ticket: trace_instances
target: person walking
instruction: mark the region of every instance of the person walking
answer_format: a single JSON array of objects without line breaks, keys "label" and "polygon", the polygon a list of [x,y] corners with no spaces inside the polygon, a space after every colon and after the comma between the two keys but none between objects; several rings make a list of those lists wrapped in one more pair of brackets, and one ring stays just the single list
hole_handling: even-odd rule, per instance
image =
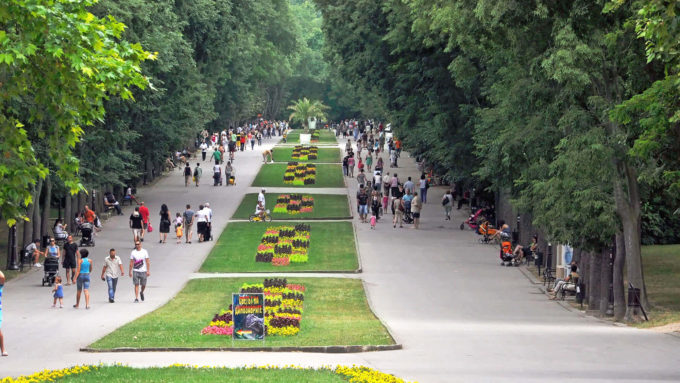
[{"label": "person walking", "polygon": [[204,209],[204,205],[199,205],[198,209],[194,215],[194,219],[196,222],[197,228],[198,242],[200,243],[205,240],[206,229],[207,225],[207,218],[206,213]]},{"label": "person walking", "polygon": [[357,180],[358,186],[359,184],[362,189],[365,184],[366,186],[367,179],[363,169],[360,169],[359,173],[356,178]]},{"label": "person walking", "polygon": [[234,174],[234,169],[231,161],[228,161],[226,166],[225,169],[225,186],[230,186],[230,182],[231,178]]},{"label": "person walking", "polygon": [[161,209],[159,215],[160,215],[159,232],[159,243],[166,243],[167,238],[170,228],[171,224],[170,217],[170,213],[166,204],[162,204]]},{"label": "person walking", "polygon": [[129,276],[132,277],[135,294],[135,303],[139,303],[139,297],[143,302],[145,299],[144,293],[147,282],[147,279],[150,275],[150,262],[148,252],[142,248],[142,243],[138,240],[135,244],[135,249],[131,252],[129,268]]},{"label": "person walking", "polygon": [[108,298],[110,303],[114,303],[116,289],[119,277],[124,276],[124,271],[122,261],[116,254],[116,249],[111,248],[109,252],[109,256],[106,257],[104,263],[101,276],[102,281],[106,281],[108,288]]},{"label": "person walking", "polygon": [[401,198],[398,194],[392,201],[393,221],[393,228],[396,228],[396,224],[399,223],[399,227],[402,228],[403,226],[403,218],[404,206]]},{"label": "person walking", "polygon": [[191,210],[191,206],[187,203],[186,208],[183,214],[183,219],[184,231],[186,238],[186,243],[191,244],[192,235],[192,231],[194,220],[195,211]]},{"label": "person walking", "polygon": [[78,263],[76,274],[72,282],[77,284],[76,304],[72,306],[77,309],[80,303],[81,293],[84,293],[86,309],[90,309],[90,298],[89,294],[90,278],[90,273],[94,266],[93,262],[88,257],[90,252],[86,249],[80,251],[81,258]]},{"label": "person walking", "polygon": [[422,200],[422,204],[427,202],[427,189],[429,189],[429,184],[427,180],[425,175],[423,173],[420,178],[419,184],[420,192]]},{"label": "person walking", "polygon": [[64,253],[63,251],[64,257],[62,261],[62,265],[65,270],[66,281],[67,281],[66,285],[70,285],[72,280],[75,276],[77,265],[78,245],[74,243],[72,235],[67,236],[67,243],[65,243],[63,247]]},{"label": "person walking", "polygon": [[453,205],[453,194],[451,189],[448,189],[445,193],[442,198],[442,206],[444,207],[445,215],[445,220],[450,220],[451,218],[451,213]]},{"label": "person walking", "polygon": [[350,155],[348,159],[348,176],[352,178],[354,177],[354,172],[355,160],[353,155]]},{"label": "person walking", "polygon": [[133,236],[133,243],[140,240],[141,231],[143,227],[142,218],[141,214],[139,212],[139,207],[135,207],[135,209],[132,213],[129,219],[129,226],[132,230]]},{"label": "person walking", "polygon": [[360,219],[363,224],[367,222],[366,218],[368,213],[368,201],[369,197],[363,185],[360,185],[359,191],[357,193],[357,199],[358,211]]},{"label": "person walking", "polygon": [[420,213],[422,208],[422,203],[420,198],[418,194],[418,192],[414,192],[413,197],[411,201],[411,211],[414,219],[413,226],[414,230],[419,228],[420,217]]},{"label": "person walking", "polygon": [[184,171],[185,183],[185,187],[188,187],[188,185],[191,179],[192,175],[192,171],[190,167],[190,164],[187,162],[185,165]]},{"label": "person walking", "polygon": [[369,153],[366,158],[365,164],[366,164],[367,171],[370,173],[371,172],[371,168],[373,163],[373,158],[371,154],[372,153]]},{"label": "person walking", "polygon": [[195,168],[194,169],[193,176],[196,187],[200,186],[199,185],[200,179],[202,175],[202,168],[200,167],[200,163],[197,163]]},{"label": "person walking", "polygon": [[143,223],[141,232],[140,241],[143,242],[145,233],[148,229],[149,223],[150,213],[149,209],[145,206],[144,201],[140,202],[139,212],[141,217],[142,217],[142,223]]},{"label": "person walking", "polygon": [[415,185],[412,181],[412,179],[410,176],[406,179],[408,180],[403,184],[404,190],[411,193],[412,195],[415,191]]},{"label": "person walking", "polygon": [[1,328],[3,318],[2,305],[2,295],[5,282],[6,281],[5,276],[1,270],[0,272],[0,355],[3,356],[8,356],[8,354],[5,348],[4,343],[4,337],[2,331],[2,326]]},{"label": "person walking", "polygon": [[199,147],[201,150],[202,157],[202,161],[205,161],[207,156],[207,152],[208,146],[206,142],[205,141],[201,143]]}]

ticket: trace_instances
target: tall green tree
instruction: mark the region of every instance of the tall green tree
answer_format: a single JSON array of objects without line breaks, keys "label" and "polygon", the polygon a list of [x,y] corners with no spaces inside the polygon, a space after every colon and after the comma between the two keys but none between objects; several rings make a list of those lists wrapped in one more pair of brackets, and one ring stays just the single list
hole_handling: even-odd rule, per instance
[{"label": "tall green tree", "polygon": [[326,110],[329,108],[318,100],[310,100],[306,98],[299,99],[287,108],[291,111],[289,118],[290,121],[295,121],[300,122],[304,129],[308,129],[308,122],[310,118],[322,119],[326,119]]}]

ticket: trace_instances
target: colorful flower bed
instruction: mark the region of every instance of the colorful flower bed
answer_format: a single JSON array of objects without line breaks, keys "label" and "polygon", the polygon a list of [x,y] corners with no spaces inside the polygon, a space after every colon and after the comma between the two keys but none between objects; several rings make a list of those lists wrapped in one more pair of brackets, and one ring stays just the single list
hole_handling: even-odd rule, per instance
[{"label": "colorful flower bed", "polygon": [[294,147],[292,154],[292,159],[300,161],[314,160],[318,158],[318,148],[315,146],[309,146],[299,145]]},{"label": "colorful flower bed", "polygon": [[306,224],[299,224],[295,226],[290,226],[272,227],[268,228],[262,237],[261,242],[257,249],[256,258],[256,262],[270,262],[276,266],[285,266],[291,263],[304,263],[308,261],[308,252],[310,241],[310,226]]},{"label": "colorful flower bed", "polygon": [[314,201],[313,197],[308,195],[294,194],[283,194],[278,196],[276,204],[273,211],[275,213],[291,214],[292,215],[302,213],[310,213],[313,211]]},{"label": "colorful flower bed", "polygon": [[[351,367],[344,366],[328,367],[322,367],[315,370],[326,370],[334,373],[353,383],[407,383],[407,382],[390,374],[385,373],[363,366],[358,366],[354,365]],[[0,380],[0,383],[15,383],[32,382],[37,383],[50,382],[73,375],[89,373],[107,368],[126,368],[119,364],[115,366],[106,366],[102,365],[98,366],[91,365],[77,366],[70,368],[58,370],[45,370],[26,376],[21,376],[17,378],[6,377]],[[311,369],[310,368],[291,365],[283,366],[268,365],[260,366],[253,365],[233,369],[240,370],[273,370],[271,371],[292,369],[301,370]],[[183,364],[174,364],[166,368],[184,368],[199,371],[203,370],[224,370],[233,368],[217,366],[203,366]]]},{"label": "colorful flower bed", "polygon": [[309,185],[315,183],[316,175],[316,164],[301,164],[297,162],[288,162],[286,170],[284,174],[284,184],[301,185]]},{"label": "colorful flower bed", "polygon": [[320,136],[319,131],[314,131],[311,136],[310,142],[314,143],[318,143],[319,141]]},{"label": "colorful flower bed", "polygon": [[[263,284],[243,284],[239,293],[263,293],[265,298],[265,335],[270,336],[289,336],[296,335],[300,330],[300,326],[303,310],[305,286],[297,284],[288,284],[286,279],[273,278],[264,280]],[[228,309],[214,315],[212,321],[200,333],[206,335],[232,335],[233,329],[232,306],[230,305]]]}]

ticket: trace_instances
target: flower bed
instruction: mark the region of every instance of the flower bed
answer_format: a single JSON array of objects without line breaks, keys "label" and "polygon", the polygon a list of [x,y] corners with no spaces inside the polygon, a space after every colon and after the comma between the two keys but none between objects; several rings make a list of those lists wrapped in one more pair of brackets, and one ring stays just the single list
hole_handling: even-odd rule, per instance
[{"label": "flower bed", "polygon": [[[240,293],[263,293],[265,300],[265,335],[270,336],[289,336],[296,335],[300,330],[300,324],[302,317],[304,300],[305,286],[298,284],[288,284],[286,279],[273,278],[264,280],[263,284],[243,284],[240,289]],[[232,335],[233,328],[232,305],[228,309],[214,315],[212,321],[200,332],[204,335]]]},{"label": "flower bed", "polygon": [[257,249],[256,258],[256,262],[270,262],[276,266],[284,266],[292,263],[304,263],[308,261],[308,251],[310,243],[310,226],[306,224],[299,224],[295,226],[290,226],[272,227],[268,228],[262,237],[261,242]]},{"label": "flower bed", "polygon": [[316,165],[312,164],[301,164],[297,162],[288,162],[287,167],[284,173],[284,184],[301,185],[309,185],[315,183],[316,175]]},{"label": "flower bed", "polygon": [[314,143],[318,143],[320,139],[320,135],[319,131],[313,131],[311,137],[310,142]]},{"label": "flower bed", "polygon": [[310,213],[313,211],[314,201],[313,197],[308,195],[294,194],[283,194],[278,196],[276,204],[273,211],[275,213],[279,213],[295,215],[301,213]]},{"label": "flower bed", "polygon": [[291,156],[293,160],[301,161],[314,160],[318,158],[318,148],[315,146],[309,146],[299,145],[294,147],[293,151]]}]

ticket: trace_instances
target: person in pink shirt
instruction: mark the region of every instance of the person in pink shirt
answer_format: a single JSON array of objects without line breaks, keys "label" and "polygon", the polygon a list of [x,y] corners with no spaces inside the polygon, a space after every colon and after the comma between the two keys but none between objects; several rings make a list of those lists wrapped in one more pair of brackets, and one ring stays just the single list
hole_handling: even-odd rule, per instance
[{"label": "person in pink shirt", "polygon": [[146,207],[144,202],[142,201],[139,208],[139,212],[142,218],[143,226],[140,236],[140,241],[142,241],[143,243],[145,233],[148,228],[150,212],[148,208]]},{"label": "person in pink shirt", "polygon": [[349,177],[353,177],[353,173],[355,164],[355,160],[353,155],[349,155],[351,156],[348,159],[348,173]]}]

